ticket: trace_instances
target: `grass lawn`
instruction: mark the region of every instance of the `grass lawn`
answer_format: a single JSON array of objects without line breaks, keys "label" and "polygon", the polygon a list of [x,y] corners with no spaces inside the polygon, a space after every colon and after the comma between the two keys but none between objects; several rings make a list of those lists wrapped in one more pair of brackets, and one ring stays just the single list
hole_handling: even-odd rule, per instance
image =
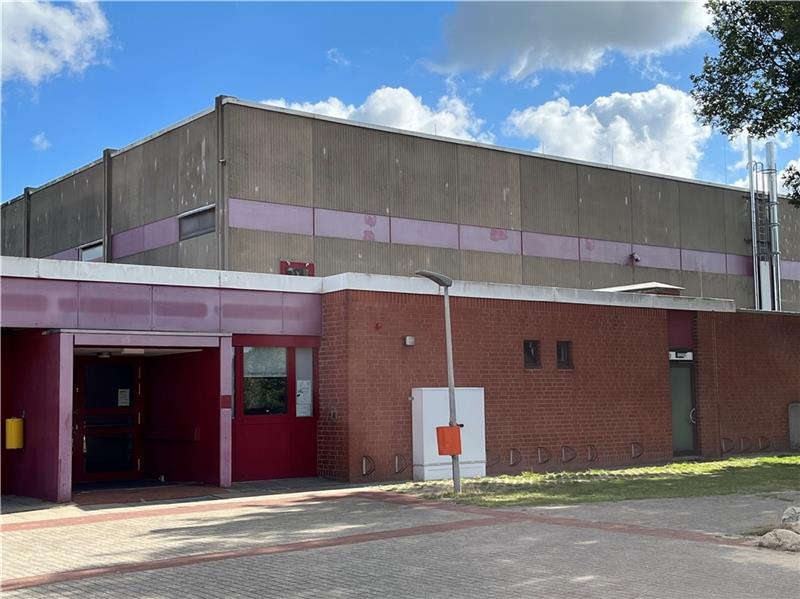
[{"label": "grass lawn", "polygon": [[452,492],[452,481],[431,481],[396,485],[391,489],[430,499],[449,499],[464,503],[488,506],[545,505],[655,498],[688,497],[724,494],[800,490],[800,455],[784,456],[740,457],[711,462],[685,462],[659,466],[638,467],[615,470],[590,470],[571,472],[544,473],[528,472],[517,475],[464,479],[462,483],[462,494],[457,499]]}]

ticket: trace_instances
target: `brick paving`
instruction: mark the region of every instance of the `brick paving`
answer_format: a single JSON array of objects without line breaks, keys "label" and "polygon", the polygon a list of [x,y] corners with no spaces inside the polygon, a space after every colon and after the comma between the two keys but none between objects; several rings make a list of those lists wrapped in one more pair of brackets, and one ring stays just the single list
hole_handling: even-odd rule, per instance
[{"label": "brick paving", "polygon": [[[34,520],[4,516],[2,573],[4,597],[309,597],[314,596],[471,597],[530,596],[553,597],[746,597],[795,597],[800,586],[800,556],[755,549],[742,539],[724,539],[704,531],[701,509],[687,510],[695,515],[695,525],[668,529],[669,518],[656,518],[647,527],[630,514],[654,513],[658,504],[648,507],[646,502],[620,502],[614,515],[610,506],[585,506],[555,510],[493,510],[428,503],[384,493],[351,489],[328,494],[310,493],[209,502],[196,502],[157,508],[127,507],[53,519],[41,514]],[[755,503],[772,501],[773,511],[788,504],[785,499],[732,497],[727,500],[743,515]],[[705,508],[704,500],[683,500]]]}]

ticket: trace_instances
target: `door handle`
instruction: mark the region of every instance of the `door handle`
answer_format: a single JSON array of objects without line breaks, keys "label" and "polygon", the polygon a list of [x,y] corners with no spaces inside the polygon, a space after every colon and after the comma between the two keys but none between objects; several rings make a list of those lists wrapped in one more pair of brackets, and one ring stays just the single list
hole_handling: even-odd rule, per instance
[{"label": "door handle", "polygon": [[692,424],[696,424],[696,417],[695,419],[696,412],[696,408],[692,408],[689,413],[688,416],[689,420]]}]

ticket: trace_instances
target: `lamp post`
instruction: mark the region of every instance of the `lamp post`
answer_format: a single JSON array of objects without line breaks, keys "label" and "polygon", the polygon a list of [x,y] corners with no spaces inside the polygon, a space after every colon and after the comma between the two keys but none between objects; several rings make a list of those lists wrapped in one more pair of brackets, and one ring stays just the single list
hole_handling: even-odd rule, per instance
[{"label": "lamp post", "polygon": [[[442,274],[425,270],[418,270],[414,274],[428,279],[439,285],[443,290],[444,300],[447,370],[449,393],[449,426],[458,426],[456,418],[456,408],[453,357],[450,311],[448,290],[453,284],[452,279]],[[460,464],[458,455],[451,455],[454,491],[457,495],[461,492]]]}]

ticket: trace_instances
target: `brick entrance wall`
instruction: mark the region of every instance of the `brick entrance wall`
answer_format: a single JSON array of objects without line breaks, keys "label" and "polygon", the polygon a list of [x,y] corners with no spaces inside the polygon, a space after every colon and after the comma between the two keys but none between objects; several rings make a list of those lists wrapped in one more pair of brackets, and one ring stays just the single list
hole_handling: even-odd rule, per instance
[{"label": "brick entrance wall", "polygon": [[[456,385],[485,387],[487,440],[490,473],[586,466],[596,453],[595,465],[630,464],[632,451],[643,453],[634,462],[659,462],[671,458],[670,402],[666,311],[658,310],[465,298],[452,298]],[[418,386],[446,386],[442,297],[355,291],[345,291],[323,296],[324,333],[320,355],[321,400],[319,456],[321,474],[354,480],[406,479],[411,477],[411,388]],[[523,340],[540,340],[543,367],[534,370],[524,369]],[[556,368],[556,341],[573,341],[574,369],[564,370]],[[403,347],[402,340],[407,334],[417,337],[415,347]],[[375,470],[365,477],[363,470]]]}]

